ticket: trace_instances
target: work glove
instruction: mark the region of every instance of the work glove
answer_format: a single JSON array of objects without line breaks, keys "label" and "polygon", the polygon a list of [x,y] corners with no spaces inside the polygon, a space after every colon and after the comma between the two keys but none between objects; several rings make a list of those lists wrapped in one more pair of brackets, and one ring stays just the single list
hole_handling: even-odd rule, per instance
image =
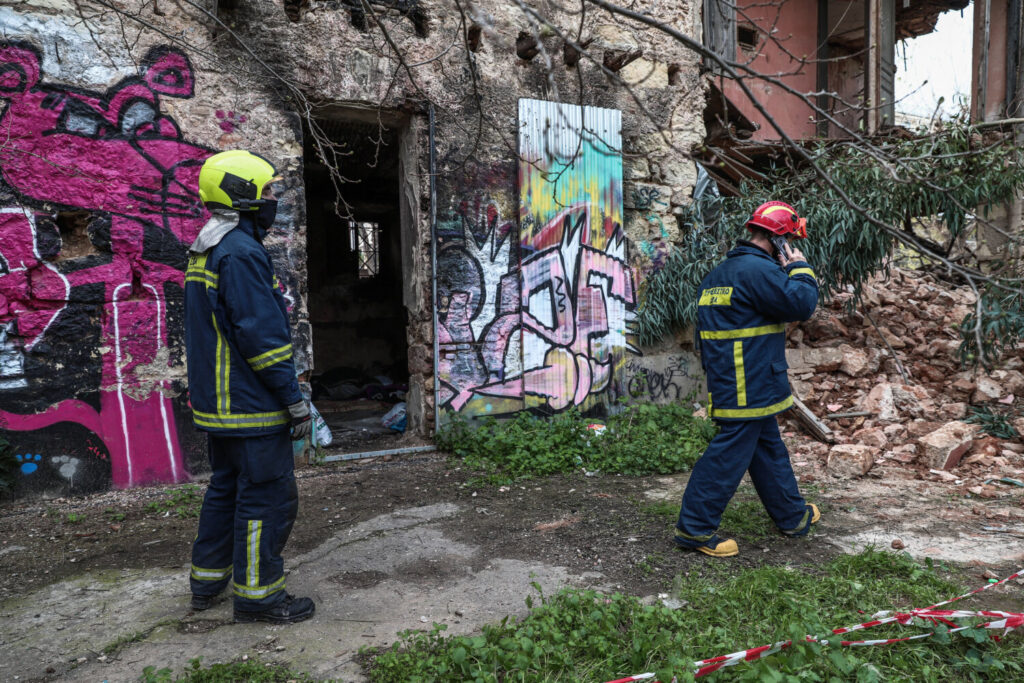
[{"label": "work glove", "polygon": [[297,441],[311,436],[313,425],[309,404],[305,400],[301,400],[289,405],[287,408],[291,418],[290,426],[292,438]]}]

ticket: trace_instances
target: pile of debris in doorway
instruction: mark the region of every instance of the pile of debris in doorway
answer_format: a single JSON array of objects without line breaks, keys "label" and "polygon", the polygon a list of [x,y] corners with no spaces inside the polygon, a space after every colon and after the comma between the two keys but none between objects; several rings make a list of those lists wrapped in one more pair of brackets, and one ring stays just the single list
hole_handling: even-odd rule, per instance
[{"label": "pile of debris in doorway", "polygon": [[[888,276],[876,277],[865,285],[861,302],[850,311],[851,292],[840,293],[808,321],[789,328],[787,357],[794,394],[807,409],[786,412],[783,423],[800,481],[814,481],[826,476],[848,479],[860,477],[919,479],[947,482],[965,495],[992,498],[1024,491],[1024,412],[1019,408],[1024,399],[1024,344],[1007,350],[995,370],[963,370],[958,358],[959,325],[976,301],[971,290],[950,285],[929,273],[892,267]],[[1000,439],[985,433],[981,424],[966,422],[980,408],[1003,418]]]}]

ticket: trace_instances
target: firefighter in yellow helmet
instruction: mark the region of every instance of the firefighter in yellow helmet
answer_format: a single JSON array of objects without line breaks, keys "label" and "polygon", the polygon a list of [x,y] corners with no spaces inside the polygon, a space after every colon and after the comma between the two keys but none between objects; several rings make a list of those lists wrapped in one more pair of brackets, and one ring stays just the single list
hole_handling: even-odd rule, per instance
[{"label": "firefighter in yellow helmet", "polygon": [[298,387],[286,303],[278,287],[272,261],[262,242],[275,219],[277,204],[271,184],[279,179],[271,162],[247,151],[237,150],[212,155],[204,164],[199,175],[199,193],[212,215],[190,248],[185,283],[185,332],[190,400],[196,427],[208,433],[208,448],[212,474],[200,514],[198,532],[193,545],[190,579],[193,610],[207,609],[230,583],[233,590],[235,620],[290,624],[313,616],[316,607],[310,598],[296,598],[286,593],[282,553],[297,514],[298,494],[293,469],[292,438],[305,438],[311,431],[310,409]]},{"label": "firefighter in yellow helmet", "polygon": [[815,505],[807,503],[800,494],[786,448],[780,436],[776,415],[793,405],[785,356],[785,323],[809,319],[819,299],[816,277],[801,251],[789,245],[791,240],[806,238],[806,221],[789,205],[779,201],[761,204],[747,222],[750,240],[740,240],[723,261],[701,281],[697,315],[702,365],[706,375],[709,394],[708,413],[721,428],[695,466],[684,491],[675,536],[676,545],[720,558],[738,554],[737,542],[717,536],[721,516],[747,471],[765,508],[779,529],[787,537],[805,536],[820,516]]}]

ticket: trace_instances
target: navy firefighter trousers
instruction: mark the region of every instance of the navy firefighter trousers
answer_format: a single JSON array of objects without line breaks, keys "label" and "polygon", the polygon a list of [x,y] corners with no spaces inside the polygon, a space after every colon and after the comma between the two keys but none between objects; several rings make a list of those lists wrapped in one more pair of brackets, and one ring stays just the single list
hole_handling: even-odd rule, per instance
[{"label": "navy firefighter trousers", "polygon": [[234,603],[236,611],[261,611],[286,598],[282,553],[296,518],[298,501],[291,441],[287,430],[266,435],[243,437],[208,435],[212,474],[200,514],[197,536],[193,544],[190,582],[192,593],[199,596],[214,596],[220,593],[233,578]]},{"label": "navy firefighter trousers", "polygon": [[802,523],[806,510],[806,504],[799,491],[787,450],[781,438],[776,416],[772,415],[761,419],[738,421],[715,420],[720,430],[694,467],[683,497],[677,528],[691,536],[709,535],[716,532],[726,507],[736,491],[744,473],[748,472],[763,505],[776,525],[782,530],[795,529]]}]

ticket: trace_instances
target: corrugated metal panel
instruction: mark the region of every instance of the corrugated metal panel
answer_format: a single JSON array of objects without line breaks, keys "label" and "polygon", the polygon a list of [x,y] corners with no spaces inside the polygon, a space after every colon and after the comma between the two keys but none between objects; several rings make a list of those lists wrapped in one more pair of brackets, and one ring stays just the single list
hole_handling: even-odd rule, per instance
[{"label": "corrugated metal panel", "polygon": [[575,405],[585,410],[607,402],[628,350],[627,332],[635,303],[634,277],[627,263],[622,227],[621,111],[528,99],[519,100],[519,165],[523,382],[525,406],[559,411]]}]

